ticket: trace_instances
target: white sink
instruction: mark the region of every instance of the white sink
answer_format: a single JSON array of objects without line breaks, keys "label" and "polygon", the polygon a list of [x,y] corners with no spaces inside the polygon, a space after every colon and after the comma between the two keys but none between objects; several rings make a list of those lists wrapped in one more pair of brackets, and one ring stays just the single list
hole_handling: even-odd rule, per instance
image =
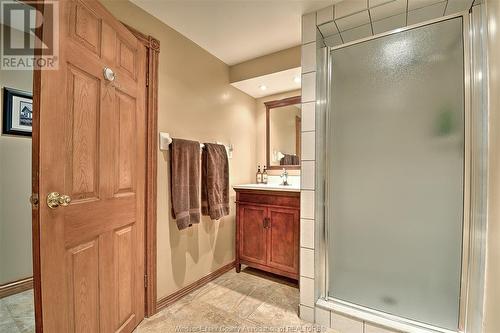
[{"label": "white sink", "polygon": [[259,190],[280,191],[284,191],[299,192],[300,190],[300,186],[296,185],[291,185],[269,184],[242,184],[240,185],[236,185],[232,187],[235,189],[252,189]]}]

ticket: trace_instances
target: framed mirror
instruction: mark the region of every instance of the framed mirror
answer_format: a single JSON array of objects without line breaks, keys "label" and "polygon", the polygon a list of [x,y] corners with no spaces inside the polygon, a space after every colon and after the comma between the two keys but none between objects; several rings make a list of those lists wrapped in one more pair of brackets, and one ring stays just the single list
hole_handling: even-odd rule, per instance
[{"label": "framed mirror", "polygon": [[266,110],[266,147],[267,169],[300,169],[301,151],[301,96],[295,96],[280,100],[265,102]]}]

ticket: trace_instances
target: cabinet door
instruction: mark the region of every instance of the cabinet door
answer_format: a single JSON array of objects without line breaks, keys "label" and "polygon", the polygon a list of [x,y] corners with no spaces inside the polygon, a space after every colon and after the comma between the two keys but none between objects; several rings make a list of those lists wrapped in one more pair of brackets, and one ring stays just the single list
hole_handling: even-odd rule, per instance
[{"label": "cabinet door", "polygon": [[267,215],[267,208],[258,206],[248,205],[239,205],[239,226],[240,224],[239,233],[240,231],[239,253],[241,259],[265,265],[266,263],[267,245],[266,228],[264,228],[264,221]]},{"label": "cabinet door", "polygon": [[268,255],[267,266],[293,273],[298,273],[299,261],[299,214],[297,210],[282,208],[268,208],[268,216],[269,220],[268,233]]}]

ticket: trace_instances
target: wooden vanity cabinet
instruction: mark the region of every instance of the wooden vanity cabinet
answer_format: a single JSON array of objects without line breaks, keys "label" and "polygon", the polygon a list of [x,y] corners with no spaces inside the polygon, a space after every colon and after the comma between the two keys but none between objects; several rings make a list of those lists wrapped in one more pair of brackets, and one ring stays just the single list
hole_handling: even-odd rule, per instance
[{"label": "wooden vanity cabinet", "polygon": [[239,272],[242,264],[273,273],[295,279],[299,278],[299,239],[300,217],[300,192],[266,190],[236,189],[236,219],[237,223],[236,230],[236,271]]}]

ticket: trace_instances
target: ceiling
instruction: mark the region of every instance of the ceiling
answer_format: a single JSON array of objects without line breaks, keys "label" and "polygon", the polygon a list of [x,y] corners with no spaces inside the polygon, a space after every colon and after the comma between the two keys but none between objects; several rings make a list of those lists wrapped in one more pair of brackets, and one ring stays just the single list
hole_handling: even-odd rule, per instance
[{"label": "ceiling", "polygon": [[166,1],[154,0],[130,0],[137,5],[162,21],[206,50],[227,64],[232,65],[261,56],[301,44],[301,16],[306,13],[315,11],[333,4],[339,0],[170,0]]},{"label": "ceiling", "polygon": [[300,89],[301,87],[301,67],[295,68],[253,78],[232,83],[230,84],[238,89],[255,98],[259,98],[284,92]]}]

